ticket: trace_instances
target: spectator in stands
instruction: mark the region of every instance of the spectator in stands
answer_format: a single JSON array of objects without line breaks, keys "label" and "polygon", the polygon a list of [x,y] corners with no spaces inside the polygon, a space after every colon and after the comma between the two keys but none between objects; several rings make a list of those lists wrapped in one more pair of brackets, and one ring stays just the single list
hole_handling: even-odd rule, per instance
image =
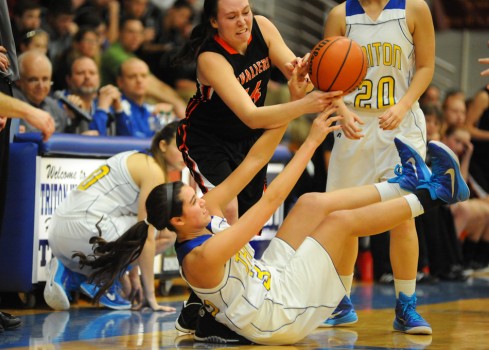
[{"label": "spectator in stands", "polygon": [[26,0],[18,0],[15,4],[13,8],[13,21],[11,22],[12,30],[14,37],[18,54],[22,53],[21,49],[20,44],[23,40],[23,35],[26,33],[40,28],[41,24],[41,12],[42,8],[40,4],[36,1]]},{"label": "spectator in stands", "polygon": [[56,61],[57,57],[71,45],[73,35],[77,32],[78,28],[75,22],[73,21],[74,17],[74,11],[70,0],[51,0],[48,5],[49,11],[47,12],[46,19],[42,24],[42,28],[48,33],[50,38],[49,47],[49,56],[52,62]]},{"label": "spectator in stands", "polygon": [[177,69],[171,65],[171,59],[177,50],[181,48],[189,37],[193,25],[192,20],[194,13],[192,5],[186,0],[176,0],[164,13],[162,17],[160,29],[157,37],[152,44],[145,46],[145,52],[154,51],[154,54],[145,54],[151,58],[148,63],[158,78],[173,87],[186,101],[195,94],[196,88],[196,79],[195,75],[196,67],[194,62],[190,63]]},{"label": "spectator in stands", "polygon": [[[20,55],[18,59],[19,63],[19,68],[20,78],[17,83],[19,90],[14,90],[14,96],[34,106],[47,112],[52,115],[55,123],[55,132],[64,132],[67,124],[68,117],[67,112],[60,107],[56,100],[49,96],[51,88],[52,78],[52,66],[47,56],[36,51],[29,51]],[[22,120],[21,125],[26,132],[39,131],[39,130]]]},{"label": "spectator in stands", "polygon": [[[472,198],[464,202],[451,205],[450,208],[452,213],[457,234],[463,241],[463,250],[465,267],[472,270],[479,270],[488,266],[489,262],[489,197],[485,194],[472,190]],[[470,140],[470,133],[466,128],[453,126],[448,128],[442,140],[459,157],[461,173],[468,184],[472,187],[477,185],[471,177],[469,171],[469,167],[473,151],[473,146]]]},{"label": "spectator in stands", "polygon": [[420,105],[422,106],[426,104],[435,104],[441,107],[441,92],[439,88],[436,85],[430,84],[423,94],[421,96],[419,100]]},{"label": "spectator in stands", "polygon": [[427,137],[428,142],[432,140],[437,141],[441,141],[441,136],[443,124],[443,115],[441,110],[438,104],[434,103],[430,103],[428,104],[424,104],[420,106],[425,116],[426,123]]},{"label": "spectator in stands", "polygon": [[91,13],[84,14],[75,16],[75,21],[79,28],[89,28],[95,31],[98,37],[99,43],[99,51],[102,52],[106,50],[111,44],[108,38],[108,30],[107,25],[99,15]]},{"label": "spectator in stands", "polygon": [[48,54],[49,37],[48,33],[41,29],[36,29],[34,30],[30,30],[22,33],[19,45],[18,53],[23,53],[30,50],[37,50],[46,55]]},{"label": "spectator in stands", "polygon": [[451,126],[461,126],[465,124],[466,118],[466,109],[465,96],[462,91],[456,90],[452,92],[448,92],[444,100],[442,105],[443,117],[443,121],[442,136],[446,129]]},{"label": "spectator in stands", "polygon": [[122,109],[119,90],[114,85],[107,85],[100,88],[100,77],[98,68],[94,60],[85,56],[74,59],[69,74],[66,78],[67,80],[68,89],[65,94],[72,94],[79,97],[81,101],[81,108],[91,116],[92,121],[83,120],[79,120],[73,126],[77,133],[88,133],[91,135],[104,135],[111,134],[110,125],[113,120]]},{"label": "spectator in stands", "polygon": [[[140,48],[143,41],[143,25],[139,19],[131,18],[125,18],[121,22],[119,41],[113,45],[103,53],[101,65],[102,81],[103,84],[116,84],[119,67],[128,58],[136,56],[135,52]],[[149,77],[148,96],[153,98],[161,102],[167,102],[173,105],[175,113],[179,118],[184,118],[186,106],[184,102],[172,88],[158,79],[152,73]]]},{"label": "spectator in stands", "polygon": [[175,0],[173,4],[165,11],[163,16],[162,16],[158,35],[155,39],[155,43],[166,45],[166,49],[170,49],[176,46],[183,46],[190,35],[192,28],[192,21],[194,14],[192,5],[186,0]]},{"label": "spectator in stands", "polygon": [[61,54],[55,62],[56,70],[54,73],[53,86],[55,90],[67,89],[66,81],[66,77],[68,74],[74,59],[80,57],[85,56],[93,59],[100,69],[100,50],[101,52],[100,38],[95,29],[90,27],[81,27],[74,36],[71,46]]},{"label": "spectator in stands", "polygon": [[143,33],[143,44],[150,43],[154,41],[158,32],[162,14],[160,10],[147,0],[122,0],[123,5],[121,11],[121,18],[135,18],[140,19],[142,23],[144,28]]},{"label": "spectator in stands", "polygon": [[124,136],[145,137],[152,137],[156,131],[162,128],[167,121],[165,120],[160,120],[159,112],[171,113],[172,106],[166,103],[162,103],[150,106],[146,103],[148,83],[150,74],[148,65],[140,59],[133,57],[121,64],[117,80],[117,84],[122,94],[122,104],[123,112],[117,116],[116,123],[116,134]]},{"label": "spectator in stands", "polygon": [[[107,41],[104,45],[104,47],[116,42],[118,39],[119,31],[120,9],[120,0],[87,0],[82,6],[77,9],[76,14],[76,22],[81,26],[86,25],[96,27],[100,29],[100,25],[102,22],[105,26],[106,35],[103,36],[106,37]],[[95,20],[98,25],[93,25]],[[101,31],[98,35],[102,35]]]}]

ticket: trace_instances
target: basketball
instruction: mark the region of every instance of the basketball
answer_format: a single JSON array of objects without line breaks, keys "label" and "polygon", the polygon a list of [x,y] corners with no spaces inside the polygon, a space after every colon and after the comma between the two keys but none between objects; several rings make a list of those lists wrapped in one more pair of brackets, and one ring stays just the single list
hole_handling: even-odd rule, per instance
[{"label": "basketball", "polygon": [[325,38],[315,45],[311,52],[309,62],[309,76],[314,86],[319,90],[327,92],[330,91],[343,91],[345,95],[353,91],[358,87],[365,77],[367,69],[367,61],[366,56],[359,44],[349,38],[341,36],[334,36]]}]

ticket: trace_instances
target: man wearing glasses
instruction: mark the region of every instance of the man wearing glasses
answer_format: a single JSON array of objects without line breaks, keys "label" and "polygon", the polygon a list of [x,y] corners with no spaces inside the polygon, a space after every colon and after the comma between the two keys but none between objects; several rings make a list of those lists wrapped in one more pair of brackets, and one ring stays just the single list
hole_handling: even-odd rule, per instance
[{"label": "man wearing glasses", "polygon": [[[49,113],[53,117],[55,124],[55,132],[64,132],[68,123],[70,117],[67,111],[60,107],[58,101],[49,96],[52,83],[52,64],[46,55],[35,50],[33,51],[28,51],[20,55],[18,59],[20,78],[17,82],[18,89],[14,89],[14,96],[29,103],[30,104]],[[21,131],[30,132],[40,131],[22,120],[21,123]]]}]

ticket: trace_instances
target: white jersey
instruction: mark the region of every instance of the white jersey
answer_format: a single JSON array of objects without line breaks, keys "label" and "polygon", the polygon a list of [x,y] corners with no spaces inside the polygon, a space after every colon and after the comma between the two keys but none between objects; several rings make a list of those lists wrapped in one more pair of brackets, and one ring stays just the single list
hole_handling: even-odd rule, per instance
[{"label": "white jersey", "polygon": [[[345,103],[354,109],[384,109],[395,105],[405,94],[409,86],[415,71],[415,59],[413,38],[409,30],[406,19],[406,0],[390,0],[376,20],[372,20],[365,12],[358,0],[346,0],[346,36],[357,42],[366,54],[368,64],[367,75],[359,88],[344,98]],[[417,108],[417,104],[412,107]]]},{"label": "white jersey", "polygon": [[[207,310],[220,322],[239,334],[256,343],[263,344],[292,344],[302,339],[329,317],[345,294],[345,290],[329,256],[319,243],[308,237],[296,252],[281,239],[273,238],[261,259],[255,259],[253,248],[248,243],[232,258],[225,264],[225,274],[219,285],[211,289],[203,289],[190,286],[203,302]],[[181,243],[181,251],[177,245],[177,255],[184,249],[187,253],[213,236],[209,235],[206,237],[200,236],[193,240]],[[224,230],[229,227],[225,219],[214,217],[208,227],[214,233]],[[184,255],[180,255],[179,260],[183,261]]]},{"label": "white jersey", "polygon": [[398,103],[407,91],[415,71],[414,42],[406,21],[406,0],[390,0],[375,21],[367,15],[358,0],[346,0],[346,36],[360,44],[367,57],[368,65],[366,77],[358,89],[343,98],[348,108],[360,117],[364,124],[360,125],[364,137],[358,140],[345,138],[341,129],[334,132],[335,140],[330,160],[327,184],[327,191],[380,182],[395,176],[394,172],[395,166],[401,162],[393,139],[400,135],[406,137],[423,158],[426,153],[426,128],[425,119],[417,101],[412,105],[397,128],[393,130],[380,129],[378,117],[387,109]]},{"label": "white jersey", "polygon": [[62,261],[64,265],[73,270],[79,271],[78,264],[71,260],[71,256],[74,250],[82,251],[86,254],[92,253],[89,241],[90,237],[99,235],[96,225],[100,227],[104,240],[111,241],[117,239],[131,226],[137,222],[138,204],[140,190],[129,173],[127,165],[127,158],[138,151],[128,151],[116,155],[108,159],[106,163],[100,167],[90,175],[75,189],[71,192],[54,212],[48,231],[48,240],[54,255]]}]

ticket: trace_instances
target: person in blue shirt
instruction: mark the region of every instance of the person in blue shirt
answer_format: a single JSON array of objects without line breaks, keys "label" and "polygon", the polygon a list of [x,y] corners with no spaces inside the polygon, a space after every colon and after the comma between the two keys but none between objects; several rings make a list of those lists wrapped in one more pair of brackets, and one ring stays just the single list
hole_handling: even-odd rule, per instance
[{"label": "person in blue shirt", "polygon": [[112,122],[118,114],[122,112],[120,91],[114,85],[108,85],[100,87],[100,74],[96,62],[91,58],[83,56],[75,59],[72,63],[70,70],[66,78],[68,89],[62,92],[72,102],[90,115],[92,122],[81,119],[72,120],[69,132],[73,132],[94,135],[113,135],[111,128]]},{"label": "person in blue shirt", "polygon": [[150,72],[147,64],[140,59],[133,57],[121,64],[118,75],[117,84],[122,94],[121,100],[122,112],[116,116],[116,135],[140,137],[152,137],[156,131],[162,127],[158,115],[161,111],[171,115],[172,105],[164,103],[159,103],[155,105],[150,105],[146,103],[148,85]]}]

